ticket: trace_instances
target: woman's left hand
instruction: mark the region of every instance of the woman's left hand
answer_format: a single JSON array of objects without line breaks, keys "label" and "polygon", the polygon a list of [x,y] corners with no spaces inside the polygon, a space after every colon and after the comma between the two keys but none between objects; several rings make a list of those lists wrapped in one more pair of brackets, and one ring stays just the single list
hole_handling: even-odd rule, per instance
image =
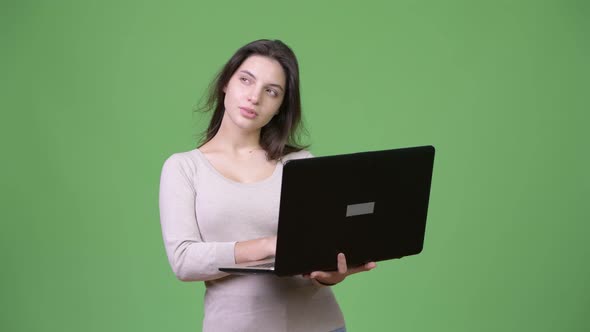
[{"label": "woman's left hand", "polygon": [[370,262],[360,266],[351,268],[347,266],[345,255],[343,253],[339,253],[337,257],[337,263],[338,271],[315,271],[309,274],[304,274],[303,277],[309,278],[318,282],[321,284],[331,286],[329,285],[334,285],[342,281],[349,275],[360,272],[370,271],[376,267],[376,262]]}]

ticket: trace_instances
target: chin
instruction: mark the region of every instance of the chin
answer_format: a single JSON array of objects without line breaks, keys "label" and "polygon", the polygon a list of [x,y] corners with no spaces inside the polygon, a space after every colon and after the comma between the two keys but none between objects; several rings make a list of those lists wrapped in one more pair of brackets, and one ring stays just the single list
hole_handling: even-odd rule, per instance
[{"label": "chin", "polygon": [[261,130],[262,126],[250,120],[243,121],[244,119],[240,119],[241,121],[234,121],[235,126],[236,126],[241,129],[248,132],[253,132]]}]

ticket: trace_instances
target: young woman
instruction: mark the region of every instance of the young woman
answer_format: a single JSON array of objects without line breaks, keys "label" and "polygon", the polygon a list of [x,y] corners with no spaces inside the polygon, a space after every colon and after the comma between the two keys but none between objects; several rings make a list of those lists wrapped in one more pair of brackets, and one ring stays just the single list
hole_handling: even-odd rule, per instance
[{"label": "young woman", "polygon": [[219,266],[262,259],[275,254],[282,167],[287,160],[313,156],[296,142],[296,133],[301,117],[298,63],[292,50],[279,40],[258,40],[241,47],[223,67],[213,83],[207,105],[214,112],[203,142],[197,149],[172,155],[165,162],[162,170],[160,188],[160,214],[163,237],[168,258],[174,272],[181,281],[204,281],[206,286],[203,331],[344,331],[344,321],[341,311],[329,286],[339,283],[349,274],[374,269],[375,263],[348,269],[343,253],[338,255],[338,271],[317,271],[308,275],[282,278],[271,275],[229,275],[218,270]]}]

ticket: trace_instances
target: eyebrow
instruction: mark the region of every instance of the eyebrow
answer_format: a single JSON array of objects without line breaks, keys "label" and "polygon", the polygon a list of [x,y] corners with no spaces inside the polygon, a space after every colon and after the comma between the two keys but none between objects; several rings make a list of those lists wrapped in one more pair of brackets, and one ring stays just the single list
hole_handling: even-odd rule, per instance
[{"label": "eyebrow", "polygon": [[[247,70],[241,70],[239,71],[245,73],[255,79],[256,79],[256,76],[252,74],[252,73]],[[273,83],[271,83],[267,85],[276,87],[280,88],[284,93],[284,89],[281,85]]]}]

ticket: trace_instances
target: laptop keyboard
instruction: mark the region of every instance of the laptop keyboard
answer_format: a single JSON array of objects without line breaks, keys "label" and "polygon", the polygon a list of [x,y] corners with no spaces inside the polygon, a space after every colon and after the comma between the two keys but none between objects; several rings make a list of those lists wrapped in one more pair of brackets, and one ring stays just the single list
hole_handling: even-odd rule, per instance
[{"label": "laptop keyboard", "polygon": [[263,268],[270,267],[274,267],[274,262],[269,262],[271,263],[266,263],[255,265],[248,266],[251,267],[258,267]]}]

